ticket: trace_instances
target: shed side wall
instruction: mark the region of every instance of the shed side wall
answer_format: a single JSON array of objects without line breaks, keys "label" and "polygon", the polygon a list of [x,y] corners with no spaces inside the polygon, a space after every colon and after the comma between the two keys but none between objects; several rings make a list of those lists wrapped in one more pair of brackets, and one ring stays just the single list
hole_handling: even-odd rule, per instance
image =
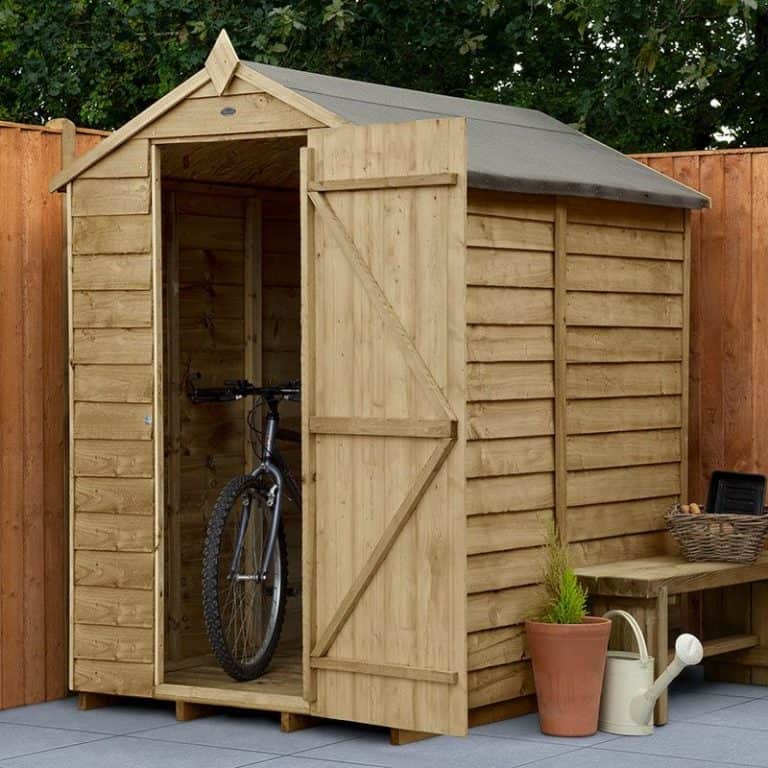
[{"label": "shed side wall", "polygon": [[[557,502],[559,524],[568,531],[574,565],[648,555],[666,549],[663,515],[681,489],[682,407],[684,384],[684,218],[679,210],[588,201],[469,192],[467,359],[468,365],[467,450],[468,633],[469,707],[473,708],[527,695],[534,687],[524,647],[523,621],[540,609],[543,535]],[[563,274],[561,327],[557,329],[553,276]],[[556,462],[554,432],[558,407],[563,411],[561,462]],[[565,376],[556,382],[555,365]]]},{"label": "shed side wall", "polygon": [[537,575],[545,529],[554,514],[554,459],[553,284],[555,199],[470,192],[468,204],[467,295],[467,402],[466,493],[468,565],[468,681],[470,710],[534,692],[530,663],[524,657],[522,623],[540,598]]},{"label": "shed side wall", "polygon": [[153,323],[149,162],[149,143],[135,138],[89,170],[87,177],[73,181],[71,195],[72,234],[70,283],[72,308],[73,436],[74,513],[73,518],[73,613],[72,684],[75,689],[143,696],[152,696],[154,631],[154,526]]},{"label": "shed side wall", "polygon": [[567,202],[565,344],[567,367],[565,387],[566,411],[567,526],[574,565],[641,557],[664,551],[668,543],[663,516],[681,492],[686,461],[683,453],[687,372],[685,337],[687,333],[685,220],[682,210],[573,199]]}]

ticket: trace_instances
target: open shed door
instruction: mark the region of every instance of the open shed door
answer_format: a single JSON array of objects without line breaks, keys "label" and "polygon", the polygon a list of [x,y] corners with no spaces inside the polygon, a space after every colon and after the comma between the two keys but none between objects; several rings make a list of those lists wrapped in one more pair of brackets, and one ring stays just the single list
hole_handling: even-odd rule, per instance
[{"label": "open shed door", "polygon": [[414,122],[311,130],[303,159],[302,198],[303,207],[303,392],[305,664],[305,692],[314,714],[417,731],[465,734],[467,726],[463,438],[464,380],[466,168],[465,120],[439,119]]}]

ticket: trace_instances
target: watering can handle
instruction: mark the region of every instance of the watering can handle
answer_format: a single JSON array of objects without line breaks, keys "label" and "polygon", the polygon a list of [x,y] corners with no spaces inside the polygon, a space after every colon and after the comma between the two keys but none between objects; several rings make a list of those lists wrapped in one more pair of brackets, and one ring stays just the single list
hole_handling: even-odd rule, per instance
[{"label": "watering can handle", "polygon": [[620,617],[626,620],[632,630],[635,638],[641,661],[646,664],[649,660],[647,646],[639,624],[631,614],[623,610],[618,609],[614,609],[604,613],[603,618],[610,618],[614,616]]}]

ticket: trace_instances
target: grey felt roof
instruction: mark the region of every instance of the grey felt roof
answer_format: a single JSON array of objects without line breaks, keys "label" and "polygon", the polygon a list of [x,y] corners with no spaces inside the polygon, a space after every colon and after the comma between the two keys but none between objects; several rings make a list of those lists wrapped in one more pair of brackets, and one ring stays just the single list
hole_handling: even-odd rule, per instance
[{"label": "grey felt roof", "polygon": [[707,197],[662,175],[539,111],[404,89],[248,62],[249,66],[355,124],[385,123],[453,116],[466,116],[468,123],[468,184],[473,187],[537,194],[561,194],[689,208],[702,208],[708,205]]}]

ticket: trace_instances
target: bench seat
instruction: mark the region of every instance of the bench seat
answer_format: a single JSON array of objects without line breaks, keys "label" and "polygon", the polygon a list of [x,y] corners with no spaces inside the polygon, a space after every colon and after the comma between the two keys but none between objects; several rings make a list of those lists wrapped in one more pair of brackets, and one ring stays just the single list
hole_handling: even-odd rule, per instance
[{"label": "bench seat", "polygon": [[[645,635],[650,653],[654,656],[657,675],[665,668],[670,657],[669,640],[669,598],[673,596],[763,582],[761,586],[761,614],[768,608],[768,552],[764,552],[754,564],[743,564],[687,561],[678,556],[665,555],[579,567],[575,570],[580,581],[588,590],[594,615],[601,615],[612,608],[622,608],[632,614],[638,621]],[[738,660],[734,654],[742,653],[742,663],[755,663],[763,658],[768,658],[768,637],[761,638],[755,627],[759,622],[751,622],[750,612],[745,624],[739,633],[704,639],[705,658],[731,653],[728,659]],[[656,702],[655,721],[657,725],[665,724],[668,718],[666,693]],[[624,649],[633,648],[631,637],[625,629],[620,629],[618,639]]]}]

